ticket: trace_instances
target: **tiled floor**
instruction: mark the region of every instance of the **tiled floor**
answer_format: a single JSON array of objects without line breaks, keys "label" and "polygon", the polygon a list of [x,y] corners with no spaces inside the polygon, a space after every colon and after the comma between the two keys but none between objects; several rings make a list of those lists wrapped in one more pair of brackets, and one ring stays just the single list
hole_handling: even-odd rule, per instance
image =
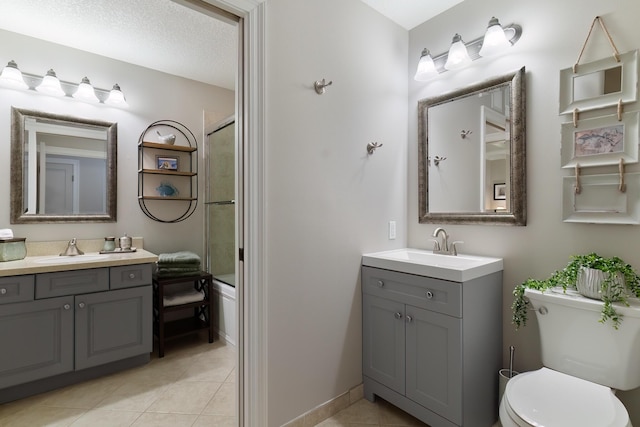
[{"label": "tiled floor", "polygon": [[[90,381],[74,385],[18,401],[0,405],[0,427],[61,427],[65,426],[110,427],[130,426],[135,427],[173,427],[236,426],[235,348],[220,342],[210,344],[204,339],[196,337],[187,337],[179,341],[167,342],[165,357],[160,359],[154,354],[150,363],[144,366]],[[317,427],[415,426],[426,426],[421,422],[381,400],[374,403],[362,399],[321,423]]]},{"label": "tiled floor", "polygon": [[361,399],[340,412],[334,416],[317,425],[317,427],[358,427],[379,426],[398,427],[403,426],[418,427],[427,426],[427,425],[384,401],[378,398],[374,404],[365,399]]},{"label": "tiled floor", "polygon": [[164,358],[159,359],[156,352],[148,365],[75,385],[0,406],[0,427],[84,426],[96,427],[145,426],[153,427],[212,426],[236,426],[235,357],[235,348],[218,341],[210,344],[194,336],[167,343]]}]

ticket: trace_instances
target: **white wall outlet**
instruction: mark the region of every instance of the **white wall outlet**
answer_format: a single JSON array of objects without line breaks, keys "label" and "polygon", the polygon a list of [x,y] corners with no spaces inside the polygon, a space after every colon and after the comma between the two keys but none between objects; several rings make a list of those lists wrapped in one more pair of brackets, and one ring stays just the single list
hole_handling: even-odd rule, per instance
[{"label": "white wall outlet", "polygon": [[396,222],[394,221],[389,221],[388,228],[388,232],[389,240],[397,239],[396,238]]}]

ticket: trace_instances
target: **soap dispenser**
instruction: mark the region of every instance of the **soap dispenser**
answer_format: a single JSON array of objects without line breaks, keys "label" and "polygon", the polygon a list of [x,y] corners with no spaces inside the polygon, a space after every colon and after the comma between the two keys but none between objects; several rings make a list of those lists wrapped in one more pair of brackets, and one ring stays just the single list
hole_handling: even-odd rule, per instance
[{"label": "soap dispenser", "polygon": [[132,243],[132,238],[127,235],[127,233],[125,233],[123,237],[120,237],[119,242],[120,247],[122,251],[131,251]]}]

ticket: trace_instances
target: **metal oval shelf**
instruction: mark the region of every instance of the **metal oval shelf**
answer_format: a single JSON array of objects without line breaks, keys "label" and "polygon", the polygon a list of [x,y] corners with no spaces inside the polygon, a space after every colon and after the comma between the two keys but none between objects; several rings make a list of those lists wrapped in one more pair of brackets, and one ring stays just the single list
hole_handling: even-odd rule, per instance
[{"label": "metal oval shelf", "polygon": [[[182,221],[188,218],[194,213],[197,206],[198,183],[197,178],[197,141],[194,135],[185,125],[173,120],[160,120],[150,124],[141,134],[138,141],[138,199],[141,210],[150,218],[156,221],[166,223],[173,223]],[[188,185],[189,196],[183,197],[159,194],[144,194],[149,191],[145,186],[145,178],[162,176],[175,178],[182,181],[189,180]],[[153,213],[156,204],[167,202],[186,204],[185,210],[178,210],[178,215],[169,219],[164,219]],[[145,158],[145,150],[188,155],[188,168],[178,166],[182,157],[168,157],[156,156],[155,168],[150,167],[151,161]],[[177,145],[150,140],[150,133],[153,129],[161,138],[160,129],[168,130],[173,133],[177,133],[174,143],[181,142]],[[160,186],[167,186],[171,189],[175,190],[171,182],[167,184],[161,182]],[[167,159],[166,166],[160,166],[160,158]],[[175,161],[173,166],[171,161]]]}]

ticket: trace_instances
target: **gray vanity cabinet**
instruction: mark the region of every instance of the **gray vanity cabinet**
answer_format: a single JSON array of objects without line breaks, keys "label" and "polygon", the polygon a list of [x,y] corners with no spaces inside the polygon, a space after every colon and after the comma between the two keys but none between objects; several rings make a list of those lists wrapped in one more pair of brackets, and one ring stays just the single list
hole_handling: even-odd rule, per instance
[{"label": "gray vanity cabinet", "polygon": [[462,283],[443,280],[363,266],[362,271],[363,315],[363,381],[365,398],[372,401],[379,396],[434,427],[475,426],[490,427],[497,419],[497,373],[501,365],[502,327],[502,273],[498,272]]},{"label": "gray vanity cabinet", "polygon": [[0,403],[12,400],[148,362],[152,348],[152,311],[151,264],[73,270],[0,278]]},{"label": "gray vanity cabinet", "polygon": [[75,369],[79,370],[112,362],[152,351],[152,332],[151,328],[152,296],[152,291],[150,286],[126,289],[75,296]]},{"label": "gray vanity cabinet", "polygon": [[73,297],[61,297],[51,299],[12,304],[0,304],[0,341],[2,348],[0,355],[0,388],[7,387],[71,371],[73,370],[73,324],[74,320],[73,309]]}]

